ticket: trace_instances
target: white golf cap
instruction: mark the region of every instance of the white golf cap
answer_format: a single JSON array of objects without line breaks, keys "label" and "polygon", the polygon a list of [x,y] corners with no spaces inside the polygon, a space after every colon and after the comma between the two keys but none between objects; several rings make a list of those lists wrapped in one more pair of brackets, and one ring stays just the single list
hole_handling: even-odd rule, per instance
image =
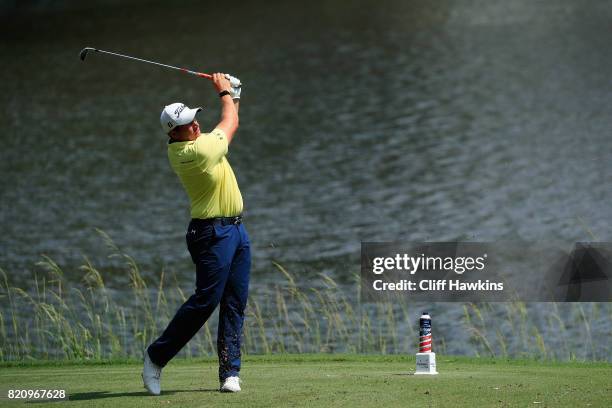
[{"label": "white golf cap", "polygon": [[169,133],[175,127],[187,124],[193,121],[197,113],[203,109],[199,107],[192,109],[181,103],[172,103],[172,104],[165,106],[161,113],[160,122],[162,128],[165,133]]}]

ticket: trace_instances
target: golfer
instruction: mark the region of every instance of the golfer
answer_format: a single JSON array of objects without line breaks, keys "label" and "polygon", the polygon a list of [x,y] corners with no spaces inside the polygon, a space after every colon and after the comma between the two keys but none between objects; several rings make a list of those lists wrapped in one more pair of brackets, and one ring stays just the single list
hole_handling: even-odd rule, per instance
[{"label": "golfer", "polygon": [[220,390],[224,392],[240,392],[239,376],[241,336],[247,299],[251,260],[249,239],[242,223],[243,202],[235,176],[226,156],[230,144],[238,127],[238,114],[241,86],[239,79],[225,74],[214,73],[212,81],[219,95],[222,107],[221,120],[210,133],[201,133],[199,124],[195,117],[202,108],[192,109],[181,103],[174,103],[165,107],[160,115],[161,126],[168,135],[168,157],[171,166],[179,178],[190,199],[191,218],[186,235],[187,246],[196,268],[196,291],[179,309],[161,336],[150,345],[144,354],[143,383],[150,394],[159,395],[161,370],[201,328],[220,303],[217,346],[218,350]]}]

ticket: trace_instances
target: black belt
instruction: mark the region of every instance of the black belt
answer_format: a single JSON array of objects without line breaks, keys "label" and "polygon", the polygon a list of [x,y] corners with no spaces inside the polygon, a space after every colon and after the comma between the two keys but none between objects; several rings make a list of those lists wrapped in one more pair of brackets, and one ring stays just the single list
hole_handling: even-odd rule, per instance
[{"label": "black belt", "polygon": [[231,217],[220,217],[204,219],[192,219],[192,222],[203,225],[219,225],[223,226],[230,225],[238,225],[242,223],[242,215]]}]

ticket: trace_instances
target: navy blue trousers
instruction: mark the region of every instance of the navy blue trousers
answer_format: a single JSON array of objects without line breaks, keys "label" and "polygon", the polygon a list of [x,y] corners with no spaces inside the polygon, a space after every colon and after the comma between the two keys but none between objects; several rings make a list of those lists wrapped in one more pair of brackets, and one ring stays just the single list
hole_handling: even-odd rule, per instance
[{"label": "navy blue trousers", "polygon": [[196,291],[179,309],[161,336],[148,347],[149,356],[152,362],[163,368],[201,328],[220,303],[217,344],[219,361],[219,378],[221,382],[231,376],[238,376],[240,369],[240,350],[244,313],[247,301],[251,259],[249,239],[243,224],[230,225],[211,224],[202,220],[192,220],[188,227],[186,238],[189,251],[196,266]]}]

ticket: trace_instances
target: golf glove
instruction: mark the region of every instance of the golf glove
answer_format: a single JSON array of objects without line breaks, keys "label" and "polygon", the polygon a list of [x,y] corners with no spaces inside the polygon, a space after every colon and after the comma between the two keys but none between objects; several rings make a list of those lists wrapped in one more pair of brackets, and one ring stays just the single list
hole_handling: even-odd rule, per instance
[{"label": "golf glove", "polygon": [[241,81],[237,78],[229,74],[225,74],[226,78],[230,81],[230,84],[232,88],[237,87],[241,87]]},{"label": "golf glove", "polygon": [[240,99],[241,91],[241,81],[237,78],[228,74],[226,74],[226,78],[230,81],[231,88],[230,95],[233,99]]},{"label": "golf glove", "polygon": [[232,99],[240,99],[241,91],[241,87],[232,87],[230,91],[230,95]]}]

